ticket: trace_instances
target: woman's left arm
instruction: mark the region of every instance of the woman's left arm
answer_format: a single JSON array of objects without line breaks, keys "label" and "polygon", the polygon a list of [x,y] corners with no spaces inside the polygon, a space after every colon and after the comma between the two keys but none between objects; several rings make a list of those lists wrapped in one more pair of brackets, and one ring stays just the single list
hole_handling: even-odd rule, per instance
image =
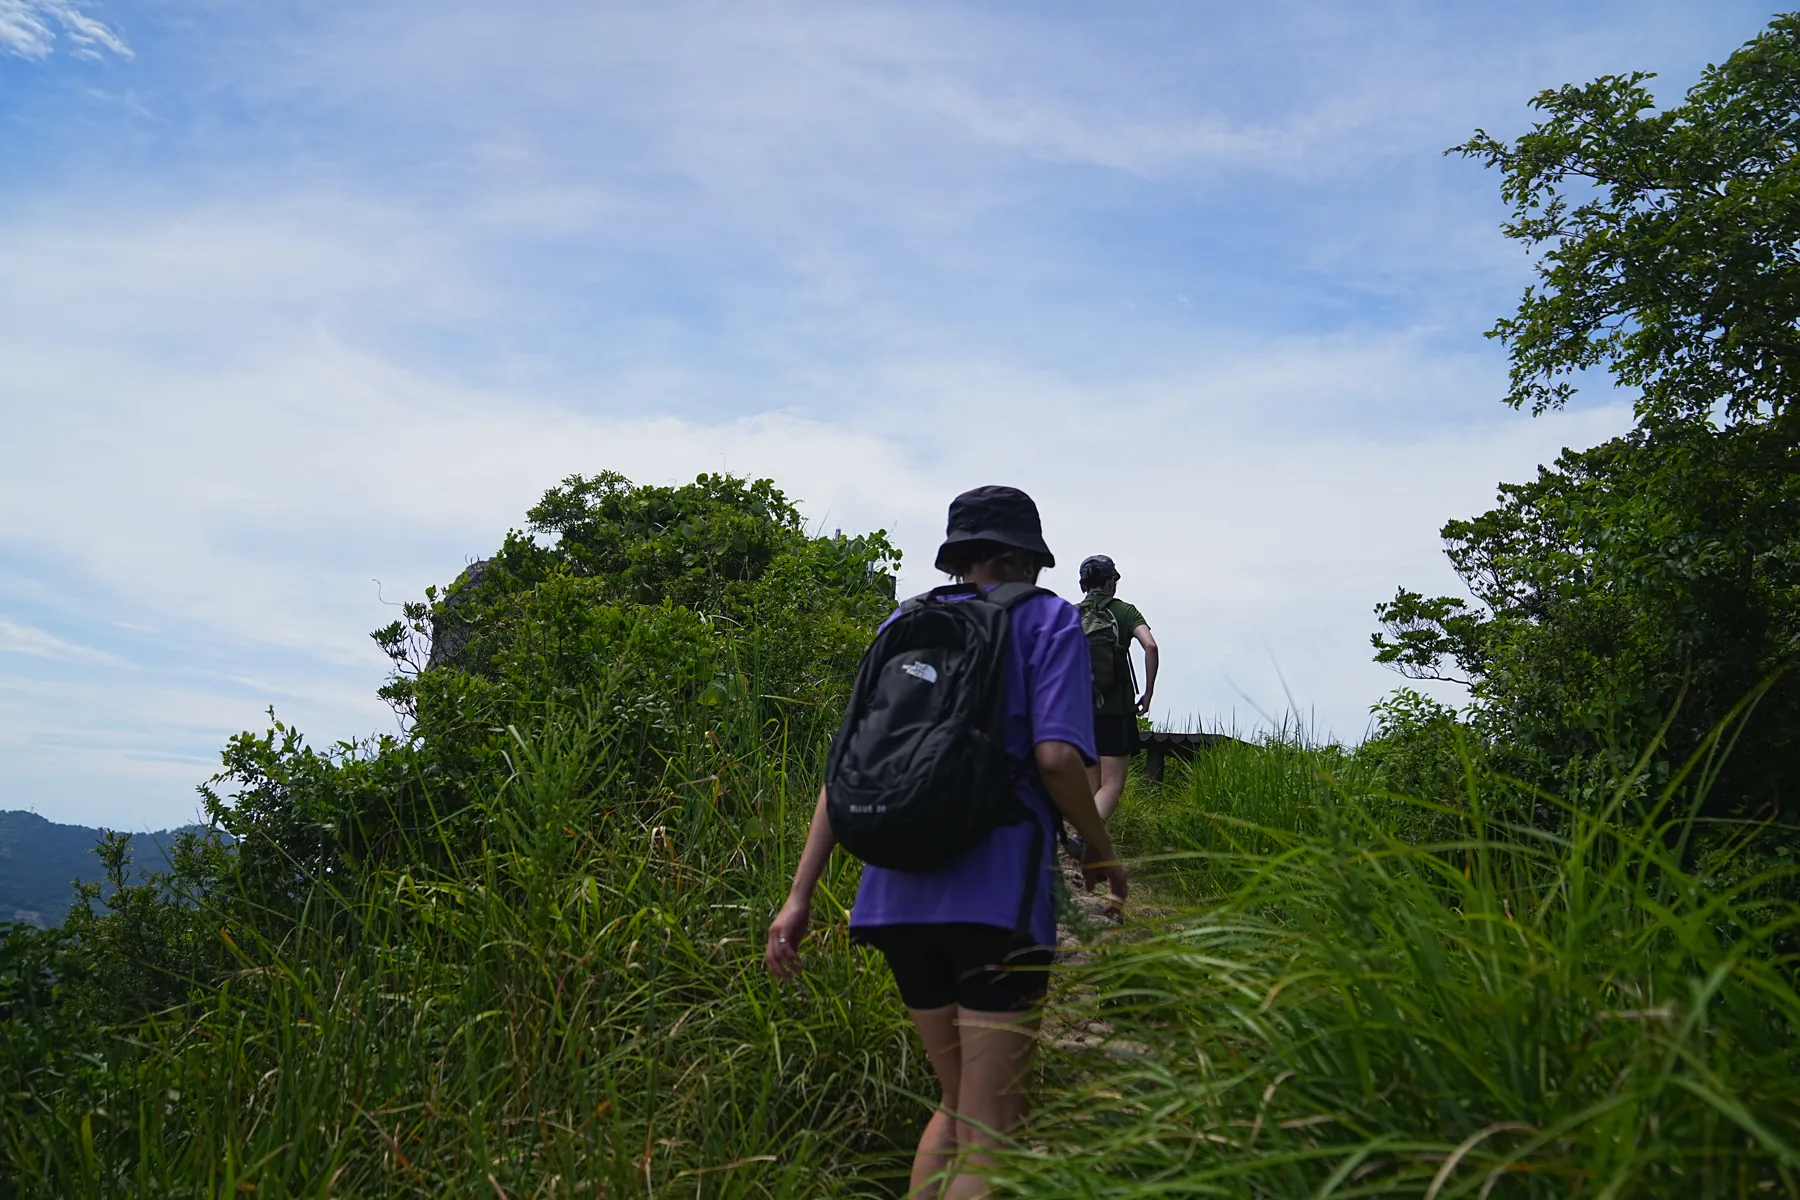
[{"label": "woman's left arm", "polygon": [[810,920],[810,909],[813,892],[837,843],[827,815],[826,792],[823,786],[819,793],[803,853],[788,897],[769,928],[765,953],[765,962],[771,974],[783,980],[793,977],[801,965],[798,949]]}]

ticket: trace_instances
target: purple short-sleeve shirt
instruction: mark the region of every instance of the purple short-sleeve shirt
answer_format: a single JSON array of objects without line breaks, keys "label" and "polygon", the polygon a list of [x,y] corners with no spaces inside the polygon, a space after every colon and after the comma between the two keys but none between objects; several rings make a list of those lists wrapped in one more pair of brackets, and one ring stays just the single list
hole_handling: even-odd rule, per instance
[{"label": "purple short-sleeve shirt", "polygon": [[1055,920],[1051,887],[1058,824],[1055,811],[1034,764],[1033,748],[1042,741],[1064,741],[1076,747],[1088,763],[1095,761],[1090,652],[1074,605],[1048,593],[1020,601],[1012,610],[1005,684],[1005,743],[1009,754],[1030,765],[1020,776],[1017,791],[1031,817],[1025,822],[996,828],[947,866],[928,872],[904,872],[865,865],[850,922],[853,930],[900,924],[974,923],[1012,929],[1017,926],[1028,885],[1031,893],[1026,926],[1035,945],[1055,946]]}]

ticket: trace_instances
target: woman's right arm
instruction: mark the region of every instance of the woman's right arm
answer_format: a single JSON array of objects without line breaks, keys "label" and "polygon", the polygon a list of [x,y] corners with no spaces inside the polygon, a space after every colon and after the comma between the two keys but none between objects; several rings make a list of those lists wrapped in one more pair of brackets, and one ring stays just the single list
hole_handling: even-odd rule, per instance
[{"label": "woman's right arm", "polygon": [[1051,740],[1038,743],[1035,748],[1035,756],[1041,777],[1053,803],[1086,842],[1087,851],[1082,871],[1090,892],[1102,877],[1107,881],[1114,902],[1123,901],[1127,894],[1126,873],[1118,857],[1105,822],[1100,818],[1094,803],[1092,788],[1081,751],[1071,743]]},{"label": "woman's right arm", "polygon": [[823,786],[819,793],[803,853],[787,900],[770,925],[765,952],[765,962],[772,975],[783,980],[793,977],[801,965],[798,949],[809,922],[812,894],[837,843],[827,815],[826,793]]}]

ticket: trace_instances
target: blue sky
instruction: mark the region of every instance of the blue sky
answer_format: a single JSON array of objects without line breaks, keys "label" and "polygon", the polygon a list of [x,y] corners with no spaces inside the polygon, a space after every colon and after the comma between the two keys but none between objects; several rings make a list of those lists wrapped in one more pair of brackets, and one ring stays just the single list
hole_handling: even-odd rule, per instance
[{"label": "blue sky", "polygon": [[1608,72],[1653,69],[1667,98],[1766,24],[1770,9],[1731,1],[1635,3],[637,4],[0,0],[0,804],[59,819],[145,829],[189,819],[224,738],[275,711],[322,742],[394,728],[375,694],[385,665],[366,633],[495,546],[543,489],[575,470],[667,483],[715,469],[775,477],[822,528],[889,528],[908,555],[902,586],[923,588],[948,497],[979,482],[1013,482],[1039,498],[1065,594],[1084,553],[1111,552],[1166,649],[1159,718],[1252,726],[1296,706],[1319,729],[1354,739],[1395,677],[1368,662],[1371,607],[1399,586],[1450,589],[1435,530],[1557,452],[1622,429],[1628,411],[1603,390],[1537,421],[1503,408],[1504,359],[1481,335],[1529,279],[1527,259],[1499,236],[1495,179],[1439,152],[1477,128],[1519,132],[1535,90]]}]

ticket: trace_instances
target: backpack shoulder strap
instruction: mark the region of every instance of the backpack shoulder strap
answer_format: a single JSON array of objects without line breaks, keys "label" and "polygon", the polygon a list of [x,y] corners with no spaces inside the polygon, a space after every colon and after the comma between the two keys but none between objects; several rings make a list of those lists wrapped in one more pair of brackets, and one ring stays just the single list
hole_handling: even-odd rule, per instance
[{"label": "backpack shoulder strap", "polygon": [[1032,583],[1020,582],[1012,582],[999,585],[985,593],[985,599],[1008,610],[1024,600],[1039,594],[1051,594],[1046,590]]},{"label": "backpack shoulder strap", "polygon": [[1124,632],[1113,604],[1117,598],[1098,592],[1089,592],[1077,603],[1077,607],[1085,613],[1105,616],[1114,627],[1115,631],[1123,638]]},{"label": "backpack shoulder strap", "polygon": [[1115,606],[1117,596],[1109,596],[1106,600],[1104,607],[1114,626],[1117,638],[1123,644],[1129,640],[1129,632],[1124,627]]},{"label": "backpack shoulder strap", "polygon": [[984,593],[978,586],[970,584],[949,584],[940,586],[903,601],[900,606],[901,612],[913,612],[927,604],[968,596],[983,598],[1008,610],[1020,602],[1037,594],[1053,594],[1036,585],[1023,582],[1012,582],[998,585]]},{"label": "backpack shoulder strap", "polygon": [[912,612],[930,603],[939,602],[950,598],[975,595],[980,595],[980,591],[975,585],[962,583],[951,583],[936,587],[903,601],[900,606],[902,612]]}]

